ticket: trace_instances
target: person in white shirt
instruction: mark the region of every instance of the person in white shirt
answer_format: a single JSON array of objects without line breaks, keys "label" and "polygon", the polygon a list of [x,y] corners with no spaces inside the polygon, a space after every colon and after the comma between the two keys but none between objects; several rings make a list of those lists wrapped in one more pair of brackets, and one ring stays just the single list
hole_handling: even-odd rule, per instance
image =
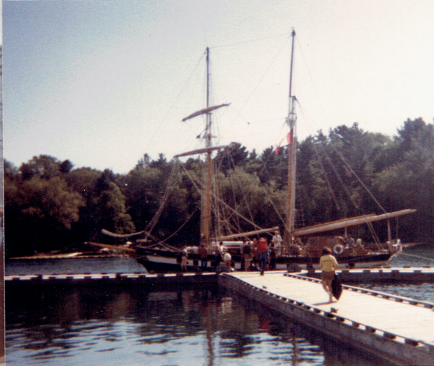
[{"label": "person in white shirt", "polygon": [[273,242],[276,253],[277,257],[280,257],[281,255],[282,248],[281,245],[282,240],[281,236],[280,236],[278,231],[275,231],[275,234],[272,239],[272,244]]}]

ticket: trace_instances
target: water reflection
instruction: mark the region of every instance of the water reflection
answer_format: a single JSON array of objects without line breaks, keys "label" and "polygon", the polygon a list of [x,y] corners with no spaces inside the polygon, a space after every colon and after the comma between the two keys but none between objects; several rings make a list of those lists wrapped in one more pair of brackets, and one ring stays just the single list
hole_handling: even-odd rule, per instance
[{"label": "water reflection", "polygon": [[39,363],[57,365],[114,365],[192,365],[268,365],[362,365],[373,366],[379,362],[369,360],[352,350],[345,349],[317,333],[301,327],[257,304],[215,287],[182,289],[174,291],[150,291],[144,287],[137,286],[128,288],[94,287],[8,289],[6,295],[6,321],[7,325],[6,340],[8,365],[33,365]]}]

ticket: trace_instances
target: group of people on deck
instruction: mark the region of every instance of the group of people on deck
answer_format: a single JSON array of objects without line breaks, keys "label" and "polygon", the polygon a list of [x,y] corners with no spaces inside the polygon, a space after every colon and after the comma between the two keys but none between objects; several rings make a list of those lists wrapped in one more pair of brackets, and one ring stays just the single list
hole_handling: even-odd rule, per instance
[{"label": "group of people on deck", "polygon": [[[242,267],[247,271],[251,269],[254,262],[258,264],[262,276],[267,266],[271,269],[276,269],[276,258],[282,255],[282,239],[277,230],[271,241],[270,245],[265,237],[255,238],[251,241],[243,240],[241,249],[242,261]],[[216,246],[214,255],[215,269],[217,269],[222,261],[229,270],[232,268],[232,256],[228,250],[224,245],[222,241]],[[205,244],[202,244],[199,248],[197,252],[200,258],[200,267],[203,271],[207,270],[209,254]],[[187,271],[187,260],[188,256],[187,247],[185,246],[180,253],[181,271]]]},{"label": "group of people on deck", "polygon": [[277,257],[281,256],[281,247],[282,239],[277,230],[271,241],[270,245],[265,237],[255,238],[251,241],[243,240],[241,251],[242,257],[241,261],[242,263],[242,267],[245,271],[249,271],[251,268],[253,263],[257,263],[262,276],[267,266],[271,269],[276,269],[276,261]]}]

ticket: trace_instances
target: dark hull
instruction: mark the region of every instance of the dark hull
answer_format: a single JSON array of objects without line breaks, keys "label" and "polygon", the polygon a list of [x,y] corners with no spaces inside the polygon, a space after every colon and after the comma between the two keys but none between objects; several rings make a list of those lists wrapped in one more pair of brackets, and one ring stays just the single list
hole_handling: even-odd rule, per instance
[{"label": "dark hull", "polygon": [[[142,256],[136,260],[145,267],[148,271],[159,272],[177,272],[181,271],[181,265],[176,259],[178,253],[170,251],[138,248],[138,253]],[[358,267],[372,267],[379,266],[386,263],[392,256],[390,253],[375,253],[371,254],[354,256],[336,256],[340,267],[345,267],[349,268]],[[319,268],[319,257],[293,256],[280,257],[276,261],[276,269],[284,270],[295,266],[302,268]],[[189,254],[188,258],[187,267],[189,271],[201,271],[201,262],[198,254]],[[206,271],[215,271],[217,262],[216,263],[214,255],[208,255]],[[240,255],[232,255],[232,266],[237,270],[242,269],[242,259]]]}]

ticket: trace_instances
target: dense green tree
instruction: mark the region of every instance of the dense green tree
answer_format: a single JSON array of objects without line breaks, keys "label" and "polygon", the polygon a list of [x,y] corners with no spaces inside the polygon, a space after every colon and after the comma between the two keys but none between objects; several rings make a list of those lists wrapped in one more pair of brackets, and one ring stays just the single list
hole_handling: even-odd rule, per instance
[{"label": "dense green tree", "polygon": [[408,120],[404,123],[404,127],[399,131],[400,138],[399,142],[400,160],[378,173],[375,182],[376,187],[381,194],[385,205],[391,209],[415,208],[419,211],[414,215],[409,216],[406,220],[400,220],[401,232],[406,240],[432,240],[434,233],[434,149],[434,124],[426,124],[421,118],[412,121]]},{"label": "dense green tree", "polygon": [[236,167],[244,167],[248,161],[248,157],[249,153],[246,151],[246,147],[241,145],[240,143],[232,142],[225,148],[219,151],[218,151],[215,161],[216,165],[221,171],[226,172],[230,169],[234,169]]},{"label": "dense green tree", "polygon": [[70,243],[66,238],[72,227],[73,223],[77,222],[79,218],[79,209],[84,203],[80,195],[69,188],[65,180],[57,176],[51,179],[47,179],[36,176],[22,182],[14,182],[7,178],[5,184],[6,209],[5,222],[7,226],[6,233],[7,242],[12,244],[7,247],[7,255],[25,254],[61,248]]},{"label": "dense green tree", "polygon": [[[8,256],[30,254],[36,251],[59,249],[74,243],[95,240],[103,228],[121,234],[145,229],[157,214],[159,219],[153,228],[154,235],[175,245],[197,244],[200,236],[199,227],[201,205],[200,192],[203,188],[204,168],[203,157],[190,158],[181,166],[177,160],[168,162],[162,153],[155,161],[146,154],[127,175],[114,174],[111,170],[100,171],[88,168],[75,168],[70,160],[61,161],[48,155],[35,156],[17,169],[12,163],[4,161],[5,227],[6,250]],[[393,228],[399,228],[399,234],[405,241],[432,240],[434,228],[434,126],[419,119],[406,121],[393,139],[382,134],[365,132],[356,123],[351,126],[339,126],[329,131],[327,135],[320,131],[297,144],[297,211],[296,226],[312,225],[345,217],[411,208],[417,208],[417,214],[393,221]],[[228,206],[238,211],[246,218],[262,227],[281,225],[285,218],[288,163],[288,147],[282,147],[277,155],[271,146],[258,155],[255,150],[249,153],[241,144],[233,143],[214,157],[214,171],[218,172],[214,186],[215,192],[223,201],[213,200],[220,209],[213,212],[213,220],[223,226],[225,232],[253,230],[255,226],[237,217]],[[368,240],[368,229],[363,227],[350,229],[353,234]],[[381,239],[385,239],[387,233],[379,229]],[[109,243],[109,238],[97,238]]]},{"label": "dense green tree", "polygon": [[126,204],[133,219],[135,227],[139,230],[144,230],[158,210],[159,204],[159,199],[164,194],[162,182],[162,177],[163,173],[157,168],[148,167],[139,167],[129,172],[124,180],[126,185],[125,193],[126,197]]},{"label": "dense green tree", "polygon": [[85,203],[80,209],[79,215],[80,217],[79,221],[74,226],[74,233],[73,240],[78,243],[92,240],[97,235],[99,235],[101,228],[98,223],[98,210],[96,204],[96,197],[101,192],[97,192],[97,182],[103,172],[89,168],[79,168],[72,171],[64,177],[70,187],[82,196]]},{"label": "dense green tree", "polygon": [[60,174],[60,167],[61,163],[55,158],[47,155],[34,156],[34,157],[26,163],[22,164],[19,169],[23,180],[30,180],[32,177],[37,176],[43,179],[50,179]]},{"label": "dense green tree", "polygon": [[280,149],[278,154],[275,153],[275,149],[273,147],[269,147],[264,150],[259,159],[261,165],[260,169],[257,174],[259,178],[262,183],[267,184],[273,181],[276,185],[278,189],[282,189],[287,183],[288,166],[287,159],[287,149]]},{"label": "dense green tree", "polygon": [[135,228],[130,215],[126,212],[125,197],[117,185],[113,182],[109,182],[107,187],[95,198],[95,206],[97,210],[98,223],[101,229],[105,229],[118,234],[123,234],[135,232]]}]

